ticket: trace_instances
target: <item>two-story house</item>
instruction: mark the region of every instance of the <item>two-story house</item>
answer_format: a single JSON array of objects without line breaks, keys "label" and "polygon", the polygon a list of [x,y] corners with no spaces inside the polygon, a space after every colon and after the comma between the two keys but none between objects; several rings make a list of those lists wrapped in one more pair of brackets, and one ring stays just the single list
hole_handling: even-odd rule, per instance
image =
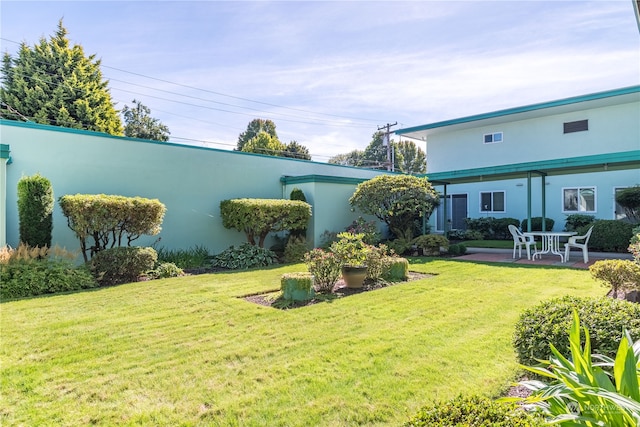
[{"label": "two-story house", "polygon": [[443,202],[430,220],[431,230],[437,232],[466,228],[464,219],[485,216],[523,219],[539,216],[553,219],[556,231],[564,228],[567,215],[576,213],[592,215],[599,219],[621,219],[625,215],[615,202],[615,193],[624,188],[640,184],[640,86],[624,88],[449,120],[398,130],[395,134],[426,141],[427,177],[441,194]]}]

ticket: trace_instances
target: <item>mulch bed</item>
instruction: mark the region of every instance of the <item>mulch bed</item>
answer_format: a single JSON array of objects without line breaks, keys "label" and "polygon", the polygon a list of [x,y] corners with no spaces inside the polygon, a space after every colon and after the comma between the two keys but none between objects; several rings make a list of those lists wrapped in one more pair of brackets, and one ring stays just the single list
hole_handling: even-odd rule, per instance
[{"label": "mulch bed", "polygon": [[308,306],[329,300],[351,296],[384,288],[389,286],[393,286],[415,280],[431,277],[433,275],[414,272],[408,272],[408,281],[396,282],[378,282],[371,284],[365,283],[362,288],[348,288],[342,278],[337,282],[330,295],[317,294],[316,298],[309,301],[294,301],[296,302],[285,301],[279,298],[280,291],[276,290],[266,293],[243,296],[244,300],[260,305],[282,309],[287,309],[298,308]]}]

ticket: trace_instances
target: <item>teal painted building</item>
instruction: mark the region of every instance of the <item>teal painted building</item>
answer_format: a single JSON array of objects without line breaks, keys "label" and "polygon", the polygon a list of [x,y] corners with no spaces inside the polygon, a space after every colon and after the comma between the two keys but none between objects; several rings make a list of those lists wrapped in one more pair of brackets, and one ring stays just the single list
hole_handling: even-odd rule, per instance
[{"label": "teal painted building", "polygon": [[432,230],[465,229],[464,218],[493,217],[507,217],[520,219],[541,216],[554,219],[554,230],[563,230],[567,214],[588,214],[600,219],[620,219],[625,215],[615,202],[615,193],[621,189],[640,184],[640,85],[466,117],[397,130],[397,134],[426,141],[427,177],[446,200],[432,217],[430,223]]},{"label": "teal painted building", "polygon": [[[219,208],[220,201],[235,198],[288,198],[292,189],[297,187],[303,190],[314,211],[307,235],[312,244],[319,243],[320,236],[326,231],[341,231],[359,215],[352,211],[348,201],[358,183],[378,175],[379,171],[354,168],[315,162],[113,136],[94,132],[0,119],[0,246],[6,243],[14,247],[19,243],[17,203],[17,182],[21,177],[40,173],[51,181],[56,199],[64,194],[113,194],[158,199],[167,206],[167,210],[160,235],[143,237],[134,244],[151,245],[159,238],[158,246],[175,249],[201,245],[216,253],[245,241],[244,233],[223,228]],[[53,243],[70,249],[78,248],[79,244],[56,203],[54,213]]]}]

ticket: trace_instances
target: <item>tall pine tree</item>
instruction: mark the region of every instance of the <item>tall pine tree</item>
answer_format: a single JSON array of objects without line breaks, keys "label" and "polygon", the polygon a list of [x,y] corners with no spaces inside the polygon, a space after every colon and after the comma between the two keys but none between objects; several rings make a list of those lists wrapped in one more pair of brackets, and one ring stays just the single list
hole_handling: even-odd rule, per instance
[{"label": "tall pine tree", "polygon": [[2,69],[2,84],[0,88],[0,98],[2,102],[2,117],[15,120],[27,120],[64,127],[92,130],[122,136],[122,124],[116,111],[107,87],[109,81],[103,80],[100,68],[100,61],[95,59],[95,55],[85,56],[83,49],[80,45],[71,46],[61,19],[57,31],[48,41],[44,37],[32,48],[23,43],[15,59],[6,52],[3,58]]}]

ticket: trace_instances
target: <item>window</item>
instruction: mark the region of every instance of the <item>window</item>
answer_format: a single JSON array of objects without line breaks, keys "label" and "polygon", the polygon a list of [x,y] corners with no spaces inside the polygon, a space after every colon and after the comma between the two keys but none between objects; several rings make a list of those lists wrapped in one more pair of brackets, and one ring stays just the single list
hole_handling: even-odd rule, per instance
[{"label": "window", "polygon": [[484,134],[484,143],[486,144],[502,142],[503,138],[503,132],[498,132],[494,133]]},{"label": "window", "polygon": [[595,207],[596,191],[595,187],[579,187],[577,188],[567,188],[563,189],[563,212],[595,212]]},{"label": "window", "polygon": [[497,191],[495,192],[480,192],[480,212],[505,212],[505,191]]},{"label": "window", "polygon": [[588,129],[588,120],[579,120],[581,121],[565,122],[563,125],[565,134],[583,131],[587,131]]}]

